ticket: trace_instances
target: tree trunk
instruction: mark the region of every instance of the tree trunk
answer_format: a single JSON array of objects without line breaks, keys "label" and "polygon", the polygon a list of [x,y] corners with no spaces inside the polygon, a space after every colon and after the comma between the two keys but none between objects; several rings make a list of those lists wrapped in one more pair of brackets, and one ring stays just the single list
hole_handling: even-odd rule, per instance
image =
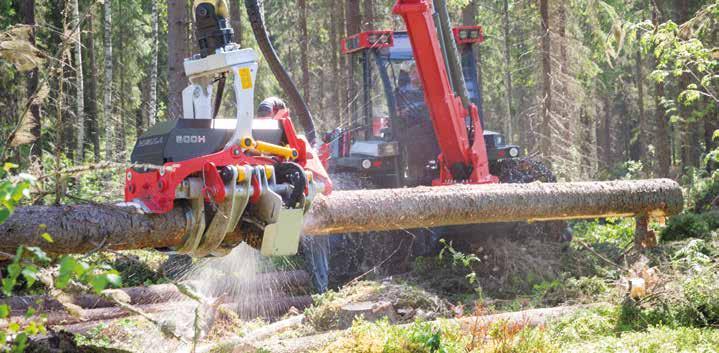
[{"label": "tree trunk", "polygon": [[[151,16],[152,18],[151,22],[152,30],[152,47],[150,69],[149,96],[147,114],[147,122],[150,127],[156,124],[157,112],[157,92],[158,70],[158,52],[159,38],[158,29],[159,17],[157,0],[152,0],[152,12]],[[233,8],[237,8],[239,6],[233,6]]]},{"label": "tree trunk", "polygon": [[75,154],[75,159],[77,163],[83,163],[84,159],[85,129],[85,117],[84,94],[84,82],[82,54],[82,32],[79,5],[79,0],[72,0],[73,13],[72,16],[72,29],[76,31],[74,40],[75,44],[74,49],[75,64],[76,102],[76,120],[77,130]]},{"label": "tree trunk", "polygon": [[[331,196],[319,199],[314,202],[303,229],[305,234],[312,235],[377,231],[481,223],[590,218],[644,214],[654,217],[675,214],[683,208],[682,190],[676,182],[665,179],[634,181],[476,185],[352,191],[336,191]],[[99,248],[119,250],[178,246],[183,242],[186,226],[186,209],[178,208],[165,214],[143,215],[133,208],[104,205],[73,205],[69,206],[33,206],[19,208],[0,228],[0,251],[12,254],[19,245],[38,246],[51,253],[83,253]],[[245,237],[236,231],[227,235],[226,240],[232,242]],[[46,242],[38,235],[48,232],[54,239],[53,243]]]},{"label": "tree trunk", "polygon": [[[665,115],[665,110],[661,103],[665,94],[663,82],[655,82],[655,89],[654,99],[655,109],[655,114],[656,134],[654,138],[657,153],[658,163],[658,176],[663,177],[670,177],[672,156],[672,151],[670,142],[671,140],[669,127],[667,119]],[[658,28],[660,20],[660,13],[656,2],[653,2],[652,22],[656,32]],[[657,65],[656,58],[654,65]]]},{"label": "tree trunk", "polygon": [[94,162],[100,162],[100,139],[97,100],[97,79],[98,75],[96,63],[94,33],[94,16],[91,11],[88,20],[88,34],[86,37],[86,50],[88,61],[88,67],[90,74],[87,81],[86,100],[85,104],[86,108],[86,117],[88,121],[87,127],[88,129],[88,135],[93,145]]},{"label": "tree trunk", "polygon": [[[40,109],[40,105],[35,103],[30,106],[29,110],[32,127],[30,131],[34,141],[30,153],[32,159],[39,162],[42,166],[41,116]],[[35,24],[35,0],[20,0],[18,3],[18,13],[21,18],[22,23],[31,26],[30,36],[28,39],[31,44],[35,45]],[[39,70],[36,68],[25,74],[27,82],[27,93],[28,99],[32,99],[38,87],[39,81]]]},{"label": "tree trunk", "polygon": [[309,59],[309,39],[307,25],[307,0],[298,0],[299,14],[299,22],[301,38],[300,39],[300,57],[302,76],[302,89],[305,102],[309,107],[310,103],[310,82]]},{"label": "tree trunk", "polygon": [[[127,93],[126,81],[127,75],[125,71],[126,67],[126,58],[127,54],[125,49],[126,43],[126,28],[127,24],[124,20],[119,27],[120,36],[118,49],[119,53],[117,64],[120,82],[119,97],[119,114],[116,114],[117,126],[118,128],[115,133],[116,143],[115,147],[116,159],[121,162],[125,161],[126,140],[127,134],[127,112],[126,105],[128,93]],[[119,18],[125,18],[125,10],[126,2],[119,1]]]},{"label": "tree trunk", "polygon": [[[356,97],[358,89],[356,80],[358,80],[353,59],[356,55],[351,55],[346,57],[347,65],[347,71],[348,77],[346,81],[347,85],[347,95],[350,115],[349,115],[350,127],[357,120],[358,106]],[[362,18],[360,10],[360,0],[346,0],[345,4],[346,18],[346,34],[349,36],[359,33],[361,29]]]},{"label": "tree trunk", "polygon": [[[339,122],[338,126],[345,128],[348,120],[347,109],[349,105],[348,95],[349,89],[348,76],[349,70],[348,65],[349,61],[347,55],[339,55],[338,59],[337,76],[337,93],[338,97],[337,102],[339,103],[338,112]],[[338,46],[337,53],[339,53],[339,41],[346,36],[346,29],[345,25],[346,19],[346,2],[341,1],[334,5],[334,16],[336,19],[335,27],[337,38],[336,42]]]},{"label": "tree trunk", "polygon": [[114,146],[115,131],[114,126],[115,122],[113,111],[113,70],[112,25],[112,0],[104,1],[104,37],[103,41],[104,47],[104,94],[103,113],[105,128],[105,159],[108,161],[115,161]]},{"label": "tree trunk", "polygon": [[551,55],[550,27],[549,18],[549,0],[540,0],[541,30],[541,44],[543,89],[542,98],[542,102],[540,137],[540,151],[543,158],[548,160],[552,153],[551,119],[552,105],[552,88]]},{"label": "tree trunk", "polygon": [[178,119],[182,117],[182,91],[187,85],[187,80],[184,71],[184,62],[186,51],[188,47],[188,29],[186,21],[188,14],[186,1],[178,0],[168,0],[168,52],[167,56],[168,60],[168,119]]},{"label": "tree trunk", "polygon": [[230,17],[231,15],[230,24],[234,31],[235,42],[241,46],[242,46],[243,39],[242,16],[242,11],[241,7],[243,2],[238,0],[230,3]]},{"label": "tree trunk", "polygon": [[340,97],[342,77],[342,68],[340,64],[340,38],[338,26],[339,20],[337,13],[341,11],[339,4],[334,4],[334,1],[328,1],[328,5],[331,10],[330,19],[330,27],[329,36],[331,52],[330,57],[330,64],[332,75],[330,99],[332,110],[328,113],[336,119],[331,123],[335,126],[342,126],[342,105]]},{"label": "tree trunk", "polygon": [[364,26],[363,26],[365,31],[369,31],[375,29],[375,17],[374,4],[374,0],[363,0],[364,16],[363,20]]},{"label": "tree trunk", "polygon": [[[122,288],[118,289],[126,294],[130,300],[127,304],[136,305],[154,304],[180,300],[185,297],[174,284],[159,284],[149,286]],[[302,288],[311,284],[310,274],[303,270],[262,273],[242,284],[248,288],[265,285],[269,280],[278,288]],[[31,307],[41,311],[63,310],[63,305],[48,295],[35,295],[31,296],[16,296],[0,299],[0,305],[4,304],[8,305],[11,311],[17,315],[22,315]],[[79,294],[72,297],[69,302],[85,309],[105,308],[115,306],[114,303],[94,294]],[[193,285],[198,288],[202,288],[202,283],[194,283],[191,281],[182,283]]]},{"label": "tree trunk", "polygon": [[503,53],[504,55],[504,73],[506,96],[506,108],[507,115],[505,123],[509,130],[505,131],[510,139],[514,138],[511,129],[515,125],[514,118],[513,100],[512,77],[511,72],[512,68],[511,59],[511,35],[510,28],[509,5],[509,0],[503,0],[503,21],[504,49]]},{"label": "tree trunk", "polygon": [[643,164],[643,169],[645,172],[649,171],[651,162],[648,157],[647,152],[647,148],[649,141],[649,137],[650,133],[646,117],[644,106],[644,89],[643,60],[640,46],[638,47],[636,53],[637,86],[638,90],[638,99],[637,101],[639,113],[639,129],[637,143],[638,144],[637,149],[640,159]]}]

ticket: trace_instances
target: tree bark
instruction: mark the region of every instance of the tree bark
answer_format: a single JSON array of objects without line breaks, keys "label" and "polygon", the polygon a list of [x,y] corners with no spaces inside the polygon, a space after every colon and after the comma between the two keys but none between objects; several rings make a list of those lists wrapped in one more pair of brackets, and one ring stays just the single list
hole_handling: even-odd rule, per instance
[{"label": "tree bark", "polygon": [[375,17],[374,4],[374,0],[363,0],[364,16],[363,20],[364,26],[363,26],[365,31],[369,31],[375,29]]},{"label": "tree bark", "polygon": [[540,137],[540,151],[543,158],[547,159],[551,156],[552,152],[551,121],[552,103],[552,88],[551,55],[550,25],[549,20],[549,0],[540,0],[541,32],[541,45],[543,89],[542,98],[542,102]]},{"label": "tree bark", "polygon": [[76,31],[74,41],[75,74],[76,92],[76,119],[77,131],[75,153],[75,159],[77,163],[82,163],[84,160],[85,129],[84,84],[83,65],[82,56],[82,32],[79,7],[79,0],[72,0],[72,5],[73,11],[71,28]]},{"label": "tree bark", "polygon": [[184,62],[186,51],[188,47],[188,27],[186,21],[188,14],[186,1],[178,0],[168,0],[168,52],[167,56],[168,60],[168,115],[169,119],[178,119],[182,117],[182,91],[187,85],[187,80],[184,71]]},{"label": "tree bark", "polygon": [[[158,57],[159,49],[158,51],[159,39],[158,29],[159,17],[157,0],[152,0],[152,12],[151,16],[152,18],[151,22],[152,30],[152,45],[150,74],[148,106],[147,115],[147,122],[149,126],[155,126],[157,114],[157,92],[158,70]],[[237,8],[239,6],[233,6],[233,8]]]},{"label": "tree bark", "polygon": [[230,17],[231,15],[230,24],[234,31],[235,42],[241,46],[242,46],[243,39],[242,16],[242,11],[241,7],[243,2],[238,0],[230,3]]},{"label": "tree bark", "polygon": [[105,129],[105,159],[108,161],[115,161],[114,148],[114,144],[115,131],[114,126],[115,122],[113,114],[113,68],[112,35],[112,1],[104,1],[104,37],[103,41],[104,47],[104,91],[103,114]]},{"label": "tree bark", "polygon": [[636,63],[637,76],[638,100],[637,102],[639,111],[639,129],[637,142],[638,144],[638,150],[640,159],[643,163],[643,170],[648,172],[651,162],[646,154],[649,141],[649,133],[650,133],[647,122],[644,106],[644,89],[643,60],[641,51],[641,47],[638,47],[636,53]]},{"label": "tree bark", "polygon": [[510,26],[509,7],[508,0],[503,0],[503,17],[504,53],[504,62],[506,98],[506,109],[507,113],[506,122],[508,130],[506,131],[508,138],[514,138],[511,129],[515,125],[513,119],[514,119],[513,100],[512,78],[511,71],[512,68],[511,63],[511,41]]},{"label": "tree bark", "polygon": [[[351,55],[346,57],[348,77],[346,81],[347,85],[347,105],[349,105],[349,117],[350,125],[351,127],[356,120],[358,111],[359,111],[356,97],[358,90],[356,82],[357,76],[354,60],[355,55]],[[346,0],[345,4],[346,30],[347,37],[359,33],[361,29],[362,18],[360,10],[360,0]]]},{"label": "tree bark", "polygon": [[[126,67],[126,60],[127,54],[125,49],[126,43],[126,32],[127,21],[122,21],[119,27],[120,36],[118,50],[119,52],[117,64],[120,83],[119,92],[119,114],[116,114],[117,126],[115,133],[115,151],[116,159],[121,162],[125,161],[126,155],[127,119],[128,112],[126,108],[127,96],[128,96],[126,83],[127,75],[125,71]],[[118,14],[121,19],[126,17],[125,10],[126,2],[120,1]]]},{"label": "tree bark", "polygon": [[[40,104],[32,104],[29,110],[32,126],[30,132],[33,137],[34,142],[31,148],[30,154],[32,159],[42,164],[41,120],[40,109]],[[31,44],[36,45],[35,34],[35,0],[19,0],[18,5],[19,13],[22,23],[33,27],[30,32],[29,40]],[[29,99],[32,99],[38,87],[39,81],[39,70],[36,68],[25,74],[27,81],[27,94]]]},{"label": "tree bark", "polygon": [[301,36],[300,41],[300,57],[302,76],[302,88],[304,99],[308,106],[310,105],[310,86],[309,55],[309,39],[307,25],[307,0],[298,0],[299,14],[299,23]]},{"label": "tree bark", "polygon": [[97,98],[97,79],[98,75],[96,63],[94,33],[94,15],[90,12],[88,20],[88,29],[89,35],[86,36],[86,43],[88,63],[88,70],[91,72],[87,81],[86,100],[86,115],[88,122],[87,126],[88,130],[88,135],[93,145],[93,154],[95,163],[100,161],[100,140]]},{"label": "tree bark", "polygon": [[[667,119],[665,115],[665,110],[662,104],[662,100],[665,94],[664,86],[664,82],[656,82],[654,97],[656,133],[654,137],[657,150],[658,166],[658,176],[663,177],[670,177],[672,156],[671,141],[670,133]],[[655,1],[653,2],[652,22],[656,32],[658,28],[660,20],[660,12]],[[655,57],[655,66],[657,64]]]},{"label": "tree bark", "polygon": [[[127,304],[136,305],[154,304],[180,300],[186,297],[173,284],[159,284],[148,286],[124,288],[116,289],[125,293],[130,300]],[[261,273],[247,283],[242,283],[249,288],[254,285],[259,286],[269,281],[279,288],[298,288],[310,286],[311,282],[309,273],[303,270]],[[31,307],[39,311],[63,310],[63,305],[49,295],[36,295],[32,296],[16,296],[0,299],[0,304],[7,304],[14,315],[22,315]],[[115,303],[93,294],[79,294],[70,298],[69,302],[85,309],[91,309],[113,307]],[[182,283],[193,285],[192,281]],[[197,288],[203,283],[195,283]]]},{"label": "tree bark", "polygon": [[[337,191],[328,197],[321,197],[314,202],[303,229],[309,235],[378,231],[482,223],[590,218],[644,214],[654,217],[671,215],[681,211],[683,203],[682,191],[676,182],[665,179],[653,180],[598,182],[473,185],[375,190]],[[106,205],[74,205],[70,206],[32,206],[19,208],[0,228],[0,251],[12,254],[19,245],[38,246],[51,253],[83,253],[101,248],[118,250],[171,247],[182,243],[186,226],[185,209],[179,208],[165,214],[148,215],[139,213],[135,208]],[[227,241],[243,239],[243,235],[236,231],[227,235]],[[47,231],[53,238],[54,243],[48,243],[39,236]]]}]

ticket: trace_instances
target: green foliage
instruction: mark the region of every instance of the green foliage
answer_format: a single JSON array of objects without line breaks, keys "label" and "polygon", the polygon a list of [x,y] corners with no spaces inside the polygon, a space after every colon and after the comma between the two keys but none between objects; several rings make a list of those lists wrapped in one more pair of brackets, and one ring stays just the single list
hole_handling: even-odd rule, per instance
[{"label": "green foliage", "polygon": [[[477,264],[482,261],[475,254],[466,254],[457,250],[453,247],[451,242],[448,242],[444,239],[440,239],[440,243],[444,246],[443,247],[438,256],[438,260],[442,261],[446,253],[449,253],[452,265],[455,267],[460,266],[470,271],[466,276],[467,279],[470,284],[474,284],[476,281],[476,273],[472,269],[473,264]],[[481,287],[477,287],[477,292],[481,291]]]},{"label": "green foliage", "polygon": [[667,226],[661,231],[660,239],[663,241],[672,241],[681,240],[689,238],[706,238],[710,236],[710,232],[719,228],[719,211],[711,211],[699,214],[689,212],[670,217],[667,222]]},{"label": "green foliage", "polygon": [[546,281],[533,285],[533,299],[537,304],[552,305],[574,302],[592,302],[597,300],[599,296],[604,294],[610,289],[602,278],[595,277],[581,277],[577,278],[569,278],[560,280]]},{"label": "green foliage", "polygon": [[573,229],[573,237],[590,244],[610,244],[623,247],[633,241],[635,226],[635,221],[631,218],[609,218],[599,221],[581,221],[574,224]]}]

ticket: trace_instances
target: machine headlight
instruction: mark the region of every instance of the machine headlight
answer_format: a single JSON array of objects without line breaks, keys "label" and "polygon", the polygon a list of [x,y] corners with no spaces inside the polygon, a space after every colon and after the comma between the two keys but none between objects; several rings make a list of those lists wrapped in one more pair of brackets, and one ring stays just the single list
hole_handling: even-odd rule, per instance
[{"label": "machine headlight", "polygon": [[366,159],[364,160],[363,160],[361,164],[362,168],[366,169],[370,169],[372,165],[370,160]]},{"label": "machine headlight", "polygon": [[397,155],[397,152],[396,145],[392,143],[385,143],[387,144],[382,144],[379,148],[379,155],[383,157],[385,157]]},{"label": "machine headlight", "polygon": [[514,157],[512,158],[518,157],[519,153],[519,150],[517,148],[513,147],[511,149],[510,147],[509,153],[510,157]]}]

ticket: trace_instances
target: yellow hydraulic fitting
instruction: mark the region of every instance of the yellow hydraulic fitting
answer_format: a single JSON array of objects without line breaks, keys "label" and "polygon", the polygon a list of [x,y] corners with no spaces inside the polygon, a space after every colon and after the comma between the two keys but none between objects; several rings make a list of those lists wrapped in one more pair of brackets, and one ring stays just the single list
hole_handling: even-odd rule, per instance
[{"label": "yellow hydraulic fitting", "polygon": [[266,177],[269,181],[272,177],[274,170],[273,166],[269,165],[266,165],[264,166]]},{"label": "yellow hydraulic fitting", "polygon": [[310,182],[310,184],[313,180],[313,173],[311,171],[307,171],[305,172],[308,182]]},{"label": "yellow hydraulic fitting", "polygon": [[247,176],[245,170],[246,169],[242,167],[238,167],[240,168],[237,168],[238,174],[237,178],[237,182],[242,182],[246,180]]},{"label": "yellow hydraulic fitting", "polygon": [[279,156],[283,157],[287,159],[295,159],[299,156],[295,149],[289,147],[285,147],[273,144],[260,141],[256,141],[255,145],[255,149],[263,153]]},{"label": "yellow hydraulic fitting", "polygon": [[256,146],[256,144],[253,138],[251,137],[246,137],[241,140],[240,144],[242,148],[247,149],[255,148]]}]

